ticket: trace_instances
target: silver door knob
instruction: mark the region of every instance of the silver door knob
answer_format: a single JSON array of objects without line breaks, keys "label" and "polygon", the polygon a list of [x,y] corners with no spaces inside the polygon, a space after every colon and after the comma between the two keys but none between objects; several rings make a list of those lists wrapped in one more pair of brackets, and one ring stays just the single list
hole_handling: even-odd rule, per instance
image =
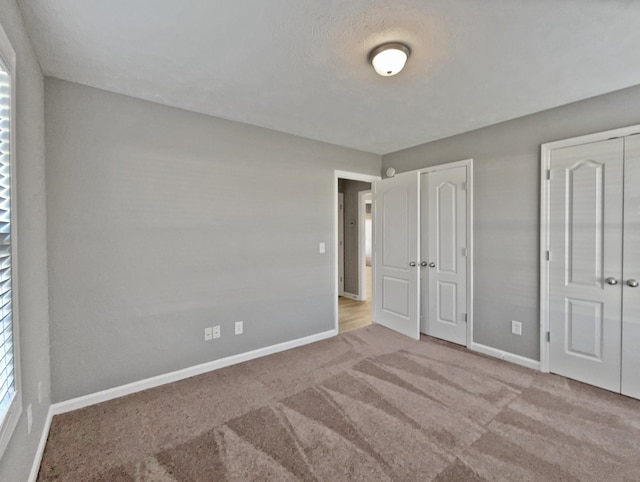
[{"label": "silver door knob", "polygon": [[618,284],[618,280],[612,277],[610,277],[605,280],[607,284],[612,285],[616,285]]},{"label": "silver door knob", "polygon": [[639,286],[639,282],[637,280],[633,279],[628,279],[626,283],[629,287],[635,288]]},{"label": "silver door knob", "polygon": [[425,261],[423,261],[419,264],[423,267],[425,267],[429,264]]},{"label": "silver door knob", "polygon": [[409,263],[410,268],[411,267],[415,267],[416,266],[416,262],[413,262],[413,261]]},{"label": "silver door knob", "polygon": [[435,262],[431,262],[427,265],[431,268],[434,268],[436,266]]}]

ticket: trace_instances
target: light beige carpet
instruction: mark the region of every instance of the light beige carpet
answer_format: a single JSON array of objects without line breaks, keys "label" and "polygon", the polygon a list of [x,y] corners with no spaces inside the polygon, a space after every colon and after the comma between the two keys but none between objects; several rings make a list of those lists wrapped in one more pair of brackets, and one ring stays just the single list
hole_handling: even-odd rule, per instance
[{"label": "light beige carpet", "polygon": [[417,342],[375,325],[338,336],[338,337],[54,417],[38,481],[207,481],[244,480],[375,481],[379,480],[464,481],[494,480],[587,481],[640,480],[640,402],[552,375],[545,375],[428,338]]}]

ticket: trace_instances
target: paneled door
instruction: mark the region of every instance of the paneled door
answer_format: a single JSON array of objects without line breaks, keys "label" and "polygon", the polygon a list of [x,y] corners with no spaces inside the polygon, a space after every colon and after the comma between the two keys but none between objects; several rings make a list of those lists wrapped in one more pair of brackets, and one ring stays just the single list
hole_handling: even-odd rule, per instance
[{"label": "paneled door", "polygon": [[549,344],[549,364],[552,372],[614,391],[620,392],[622,317],[622,293],[623,289],[622,268],[624,138],[603,141],[552,150],[550,159],[549,202],[549,286],[548,294],[550,339]]},{"label": "paneled door", "polygon": [[423,198],[421,236],[423,249],[422,264],[422,331],[429,335],[462,345],[467,345],[467,183],[467,166],[462,166],[447,169],[437,170],[422,174],[421,182]]},{"label": "paneled door", "polygon": [[622,287],[623,297],[622,368],[621,393],[640,399],[640,249],[640,135],[625,137],[624,203],[624,252],[623,283]]},{"label": "paneled door", "polygon": [[419,172],[407,172],[376,182],[373,189],[375,244],[374,316],[375,322],[413,338],[419,340],[419,269],[418,265],[419,245],[418,240],[419,232]]}]

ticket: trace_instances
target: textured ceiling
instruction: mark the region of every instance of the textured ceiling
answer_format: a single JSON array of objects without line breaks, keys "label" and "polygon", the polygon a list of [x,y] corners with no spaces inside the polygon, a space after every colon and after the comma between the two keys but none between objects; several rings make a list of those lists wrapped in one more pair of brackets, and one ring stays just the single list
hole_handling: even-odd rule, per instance
[{"label": "textured ceiling", "polygon": [[[114,0],[18,0],[44,74],[127,95],[375,153],[383,154],[640,83],[640,1],[632,0]],[[367,63],[367,53],[376,45],[389,40],[407,42],[413,52],[405,70],[395,77],[380,78]]]}]

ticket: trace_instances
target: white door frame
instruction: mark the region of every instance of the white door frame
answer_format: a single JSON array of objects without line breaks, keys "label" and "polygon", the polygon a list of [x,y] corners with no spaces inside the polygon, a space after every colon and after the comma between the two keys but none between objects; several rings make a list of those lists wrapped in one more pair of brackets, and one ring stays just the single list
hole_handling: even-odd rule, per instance
[{"label": "white door frame", "polygon": [[[344,241],[344,193],[338,193],[338,269],[338,290],[339,296],[344,296],[344,254],[345,250]],[[343,206],[340,208],[340,203]]]},{"label": "white door frame", "polygon": [[372,190],[358,191],[358,255],[359,277],[359,291],[358,296],[360,301],[366,301],[366,288],[367,286],[366,279],[366,200],[367,196],[371,197]]},{"label": "white door frame", "polygon": [[556,149],[568,147],[636,134],[640,134],[640,125],[627,127],[546,143],[541,145],[541,171],[540,184],[541,188],[540,203],[540,371],[549,373],[549,343],[548,339],[549,325],[549,306],[548,293],[549,287],[547,255],[549,248],[549,184],[548,173],[550,168],[551,152]]},{"label": "white door frame", "polygon": [[[338,306],[339,288],[338,259],[338,179],[346,179],[373,183],[381,178],[381,176],[372,175],[350,172],[348,171],[334,170],[334,191],[333,195],[334,201],[333,211],[334,221],[334,304],[334,321],[335,333],[338,334],[339,330],[339,310]],[[372,258],[372,270],[374,264]]]},{"label": "white door frame", "polygon": [[473,248],[473,158],[464,160],[446,163],[420,169],[417,171],[421,174],[465,166],[467,173],[467,265],[467,349],[477,350],[473,341]]}]

